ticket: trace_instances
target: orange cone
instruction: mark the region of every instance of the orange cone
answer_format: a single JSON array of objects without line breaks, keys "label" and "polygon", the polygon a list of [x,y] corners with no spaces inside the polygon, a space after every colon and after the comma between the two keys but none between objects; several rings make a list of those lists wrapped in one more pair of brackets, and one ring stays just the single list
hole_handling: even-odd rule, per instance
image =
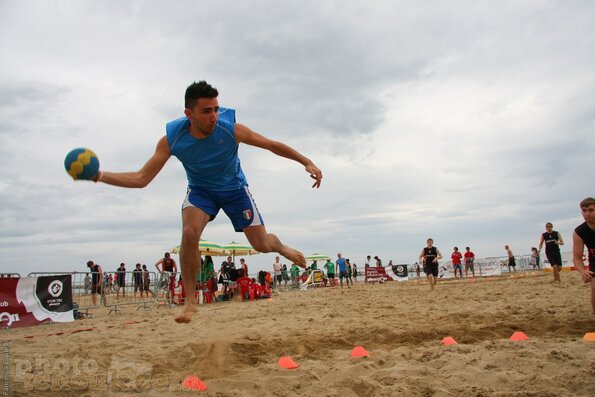
[{"label": "orange cone", "polygon": [[453,345],[457,344],[456,340],[450,336],[446,336],[448,337],[444,337],[442,341],[442,344],[446,346]]},{"label": "orange cone", "polygon": [[527,340],[529,339],[528,336],[521,331],[516,331],[518,332],[514,332],[513,334],[510,338],[511,341],[516,341]]},{"label": "orange cone", "polygon": [[589,332],[591,333],[586,333],[583,338],[584,341],[595,342],[595,332]]},{"label": "orange cone", "polygon": [[205,383],[200,380],[197,376],[193,375],[188,375],[182,383],[182,386],[188,389],[194,390],[203,391],[207,390],[207,387]]},{"label": "orange cone", "polygon": [[283,357],[281,357],[278,362],[278,365],[284,368],[289,369],[293,369],[298,368],[298,365],[293,361],[291,357],[287,356]]},{"label": "orange cone", "polygon": [[367,357],[369,356],[369,352],[362,346],[357,346],[352,350],[351,354],[353,358],[366,357]]}]

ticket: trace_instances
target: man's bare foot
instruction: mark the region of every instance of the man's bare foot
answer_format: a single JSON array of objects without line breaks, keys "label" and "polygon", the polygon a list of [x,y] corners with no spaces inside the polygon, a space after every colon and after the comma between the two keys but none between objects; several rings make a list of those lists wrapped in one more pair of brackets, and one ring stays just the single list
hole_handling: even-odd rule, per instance
[{"label": "man's bare foot", "polygon": [[188,304],[184,305],[184,306],[181,314],[175,318],[175,321],[179,323],[187,323],[191,322],[192,317],[194,313],[196,313],[197,309],[196,309],[195,305],[191,305]]},{"label": "man's bare foot", "polygon": [[289,247],[285,246],[285,252],[281,253],[283,256],[293,263],[302,268],[306,268],[306,260],[304,256],[301,252]]}]

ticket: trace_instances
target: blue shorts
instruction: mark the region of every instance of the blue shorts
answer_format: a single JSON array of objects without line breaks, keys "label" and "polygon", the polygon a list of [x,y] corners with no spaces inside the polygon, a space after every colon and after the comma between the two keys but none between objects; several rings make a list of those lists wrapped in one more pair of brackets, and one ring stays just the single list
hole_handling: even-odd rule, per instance
[{"label": "blue shorts", "polygon": [[241,232],[246,228],[250,226],[265,225],[262,217],[247,187],[241,188],[236,190],[219,192],[206,190],[193,186],[188,187],[186,198],[182,206],[182,210],[188,207],[195,207],[201,209],[211,217],[211,222],[216,216],[221,208],[230,219],[236,232]]}]

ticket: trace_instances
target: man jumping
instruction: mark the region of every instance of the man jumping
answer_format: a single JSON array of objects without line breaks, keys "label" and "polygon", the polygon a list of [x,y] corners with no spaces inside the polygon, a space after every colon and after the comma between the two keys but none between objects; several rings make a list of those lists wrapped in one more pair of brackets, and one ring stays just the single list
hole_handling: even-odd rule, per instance
[{"label": "man jumping", "polygon": [[[141,188],[147,186],[161,170],[172,155],[178,158],[184,166],[188,181],[187,193],[182,206],[182,240],[180,256],[182,274],[188,296],[195,296],[196,278],[201,264],[198,248],[199,240],[207,223],[213,220],[222,208],[238,232],[244,232],[250,244],[261,253],[277,252],[298,265],[305,268],[305,258],[301,252],[282,243],[276,235],[267,232],[261,215],[248,188],[248,183],[240,165],[238,150],[240,142],[246,144],[268,150],[277,155],[299,162],[315,181],[312,187],[318,188],[322,180],[322,172],[313,162],[286,144],[269,139],[236,122],[234,110],[219,107],[217,90],[204,81],[189,85],[185,94],[185,116],[167,123],[166,134],[158,142],[155,152],[140,170],[133,172],[99,172],[93,181],[128,188]],[[182,312],[175,320],[181,323],[189,323],[196,308],[194,299],[186,299]]]}]

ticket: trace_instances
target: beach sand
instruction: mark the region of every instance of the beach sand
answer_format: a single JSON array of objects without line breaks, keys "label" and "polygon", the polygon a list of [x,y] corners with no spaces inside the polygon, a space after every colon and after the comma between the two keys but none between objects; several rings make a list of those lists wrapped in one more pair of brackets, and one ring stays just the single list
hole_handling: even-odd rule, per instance
[{"label": "beach sand", "polygon": [[[550,284],[551,275],[530,275],[474,280],[440,282],[433,293],[424,281],[367,285],[358,282],[352,289],[322,288],[306,291],[282,291],[269,301],[241,302],[223,302],[200,306],[191,324],[176,324],[174,318],[179,309],[153,306],[149,309],[123,308],[121,313],[109,314],[106,308],[94,310],[94,317],[63,324],[52,324],[2,331],[4,355],[9,361],[9,396],[176,396],[180,395],[239,396],[595,396],[595,343],[582,340],[586,332],[595,332],[595,320],[589,305],[589,287],[574,273],[564,273],[561,287]],[[179,386],[187,375],[195,375],[207,385],[207,392],[187,391]],[[278,367],[278,359],[289,355],[300,367],[292,370]],[[369,357],[353,359],[350,351],[359,344],[369,351]],[[530,339],[516,342],[508,340],[515,331],[523,331]],[[452,336],[459,344],[444,347],[441,342],[445,336]],[[90,331],[72,332],[93,327]]]}]

